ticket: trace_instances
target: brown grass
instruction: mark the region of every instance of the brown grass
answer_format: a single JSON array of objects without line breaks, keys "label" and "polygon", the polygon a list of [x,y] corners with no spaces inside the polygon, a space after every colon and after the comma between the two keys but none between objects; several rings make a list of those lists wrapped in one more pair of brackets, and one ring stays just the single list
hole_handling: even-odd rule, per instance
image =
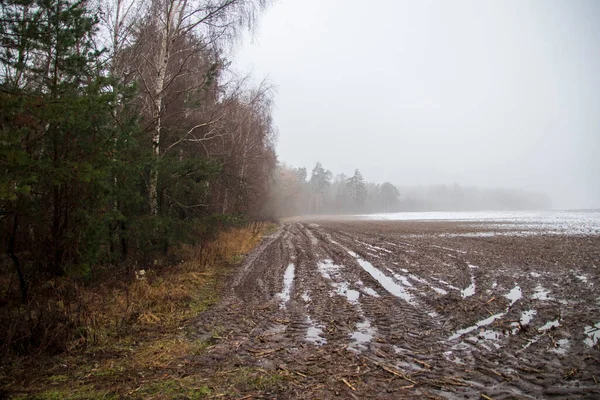
[{"label": "brown grass", "polygon": [[[218,301],[220,288],[246,253],[256,246],[264,234],[273,228],[272,224],[262,224],[249,227],[232,229],[221,233],[215,241],[201,248],[188,246],[181,248],[176,255],[179,263],[147,271],[143,279],[134,278],[127,281],[108,280],[91,288],[66,280],[56,280],[49,283],[47,288],[49,299],[36,312],[41,315],[46,314],[65,322],[60,326],[48,331],[67,338],[58,355],[49,356],[42,352],[28,356],[12,355],[0,370],[0,384],[16,398],[172,398],[176,392],[178,398],[198,398],[208,396],[210,390],[189,379],[182,382],[174,378],[174,371],[181,370],[183,357],[201,353],[207,344],[197,342],[187,332],[193,320],[202,312]],[[11,310],[16,315],[25,311]]]}]

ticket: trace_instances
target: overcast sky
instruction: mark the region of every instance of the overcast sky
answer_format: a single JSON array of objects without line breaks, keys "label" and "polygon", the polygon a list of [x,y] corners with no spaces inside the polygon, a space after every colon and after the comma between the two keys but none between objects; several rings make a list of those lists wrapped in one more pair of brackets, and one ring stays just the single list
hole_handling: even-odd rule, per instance
[{"label": "overcast sky", "polygon": [[502,0],[495,1],[307,0],[279,0],[266,11],[252,40],[246,37],[239,49],[233,66],[241,73],[251,72],[256,81],[266,78],[276,89],[274,117],[279,133],[277,148],[280,161],[311,170],[317,160],[333,172],[351,174],[357,167],[369,181],[390,181],[398,185],[443,183],[543,190],[552,196],[556,207],[600,207],[600,11],[600,1]]}]

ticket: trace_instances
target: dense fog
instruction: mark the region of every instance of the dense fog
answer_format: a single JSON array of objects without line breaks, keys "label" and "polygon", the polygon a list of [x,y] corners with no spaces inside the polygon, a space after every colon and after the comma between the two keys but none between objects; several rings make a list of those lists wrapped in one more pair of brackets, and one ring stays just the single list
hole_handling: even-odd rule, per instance
[{"label": "dense fog", "polygon": [[[335,174],[343,173],[351,177],[357,168],[367,181],[397,185],[403,199],[424,197],[425,208],[481,208],[483,203],[495,207],[548,206],[546,199],[532,201],[520,191],[545,193],[552,198],[552,208],[599,208],[600,204],[600,59],[599,3],[594,1],[407,1],[383,0],[370,5],[358,1],[282,0],[268,9],[258,31],[244,40],[234,66],[240,75],[251,71],[257,80],[266,79],[276,87],[274,120],[279,132],[277,150],[279,161],[310,170],[318,161]],[[435,192],[443,184],[451,191],[456,182],[469,193],[469,200],[456,205],[456,198],[428,200],[424,192]],[[492,190],[502,188],[524,201],[505,200],[481,203],[473,190],[465,188],[475,186]],[[424,186],[416,191],[405,186]]]}]

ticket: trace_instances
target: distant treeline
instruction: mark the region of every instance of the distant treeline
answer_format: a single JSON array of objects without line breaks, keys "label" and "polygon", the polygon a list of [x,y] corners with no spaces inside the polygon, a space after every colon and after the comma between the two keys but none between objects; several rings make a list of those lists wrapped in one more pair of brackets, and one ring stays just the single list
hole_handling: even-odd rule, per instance
[{"label": "distant treeline", "polygon": [[552,203],[547,195],[518,190],[498,189],[487,189],[455,185],[396,186],[388,181],[380,184],[365,181],[360,171],[356,169],[352,176],[341,174],[335,175],[323,167],[321,163],[317,163],[310,173],[306,168],[296,168],[280,164],[276,171],[271,208],[276,216],[286,216],[316,214],[354,214],[411,211],[460,211],[549,209]]}]

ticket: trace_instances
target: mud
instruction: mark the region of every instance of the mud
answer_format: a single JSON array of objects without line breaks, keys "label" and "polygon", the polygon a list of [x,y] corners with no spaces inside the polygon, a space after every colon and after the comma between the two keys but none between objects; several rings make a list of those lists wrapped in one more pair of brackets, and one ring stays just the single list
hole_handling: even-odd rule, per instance
[{"label": "mud", "polygon": [[242,387],[237,394],[254,398],[302,399],[311,398],[478,398],[483,395],[493,399],[574,398],[600,398],[600,292],[600,236],[536,235],[510,235],[510,228],[502,226],[502,235],[477,235],[478,228],[490,233],[490,226],[449,222],[342,221],[289,222],[248,255],[221,303],[200,318],[197,325],[199,338],[217,330],[221,333],[215,344],[193,360],[210,375],[246,366],[288,372],[291,378],[269,392],[245,392]]}]

